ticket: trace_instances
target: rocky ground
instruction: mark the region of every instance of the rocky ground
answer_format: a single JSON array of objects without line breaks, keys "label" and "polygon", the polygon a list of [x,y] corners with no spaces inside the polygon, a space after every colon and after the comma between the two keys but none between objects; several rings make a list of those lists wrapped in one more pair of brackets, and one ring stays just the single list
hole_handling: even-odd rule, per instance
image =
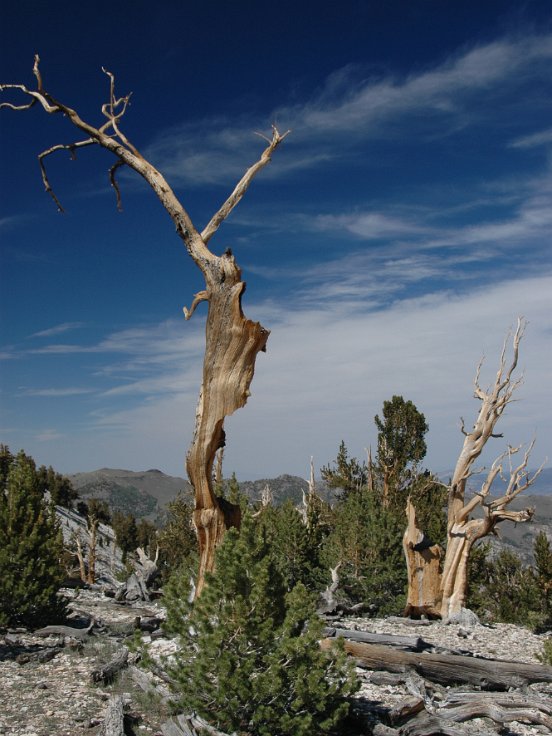
[{"label": "rocky ground", "polygon": [[[125,711],[133,733],[161,736],[161,727],[168,717],[168,710],[159,697],[144,692],[132,676],[132,667],[124,670],[113,685],[93,684],[91,674],[100,665],[106,664],[123,645],[123,639],[135,625],[136,618],[162,617],[162,608],[156,604],[122,605],[96,591],[67,591],[76,623],[83,624],[91,614],[95,620],[94,635],[85,635],[82,642],[57,636],[39,637],[22,630],[0,633],[0,735],[6,736],[95,736],[100,733],[107,702],[113,693],[122,694],[126,704]],[[358,618],[344,618],[330,622],[334,626],[380,633],[415,635],[436,646],[457,652],[461,650],[477,656],[537,663],[545,637],[516,626],[501,624],[492,626],[433,623],[419,628],[395,620]],[[358,695],[359,708],[378,714],[404,700],[409,694],[407,684],[383,683],[374,673],[359,670],[362,680],[362,688]],[[531,726],[513,722],[502,728],[487,719],[477,719],[456,727],[465,734],[488,733],[528,736],[549,732],[543,725]],[[146,633],[142,637],[154,659],[158,660],[174,651],[175,643],[169,639],[152,637]],[[552,685],[530,685],[526,690],[545,698],[552,697]],[[47,644],[55,654],[49,661],[36,661],[37,650],[43,651]],[[368,726],[360,734],[370,732]],[[130,662],[133,657],[131,644]]]}]

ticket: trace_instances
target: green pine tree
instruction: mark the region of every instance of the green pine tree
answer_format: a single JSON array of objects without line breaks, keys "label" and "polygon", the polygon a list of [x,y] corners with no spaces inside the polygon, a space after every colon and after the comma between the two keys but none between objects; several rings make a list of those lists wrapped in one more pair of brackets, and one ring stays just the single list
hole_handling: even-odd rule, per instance
[{"label": "green pine tree", "polygon": [[324,557],[328,569],[341,562],[339,573],[341,594],[351,603],[365,602],[371,604],[379,614],[400,613],[404,605],[407,579],[402,548],[402,537],[405,525],[403,518],[390,509],[383,507],[377,495],[365,489],[360,492],[348,495],[336,505],[333,527],[325,543]]},{"label": "green pine tree", "polygon": [[395,395],[391,400],[384,400],[381,419],[377,414],[374,419],[378,433],[376,463],[376,468],[381,488],[382,503],[387,507],[392,505],[403,513],[410,489],[418,474],[418,466],[425,456],[427,448],[424,437],[428,430],[428,426],[424,416],[410,400],[405,401],[403,397]]},{"label": "green pine tree", "polygon": [[535,538],[533,550],[535,562],[534,571],[534,576],[536,584],[537,596],[536,602],[538,619],[534,627],[539,631],[546,631],[552,629],[552,546],[545,532],[541,531]]},{"label": "green pine tree", "polygon": [[196,532],[192,520],[193,508],[191,504],[181,492],[168,506],[167,513],[168,517],[165,525],[158,534],[156,542],[159,546],[160,553],[158,562],[163,583],[178,569],[189,578],[196,569],[198,558],[198,544]]},{"label": "green pine tree", "polygon": [[322,624],[315,615],[313,599],[300,582],[289,592],[265,541],[260,539],[252,519],[246,516],[240,533],[231,528],[217,553],[215,573],[209,575],[201,597],[192,604],[186,602],[189,589],[186,574],[175,576],[167,589],[168,625],[179,636],[182,648],[172,669],[178,695],[178,703],[188,710],[193,709],[219,729],[263,736],[312,736],[329,732],[346,716],[349,706],[347,698],[357,687],[353,671],[342,650],[322,651],[318,645]]},{"label": "green pine tree", "polygon": [[269,505],[261,509],[255,519],[257,533],[270,548],[277,570],[282,577],[287,591],[291,590],[297,583],[302,582],[309,591],[317,591],[327,585],[328,569],[323,567],[320,558],[324,530],[323,532],[313,509],[310,513],[309,524],[305,522],[300,512],[289,499],[279,506]]},{"label": "green pine tree", "polygon": [[349,458],[348,451],[344,441],[342,440],[339,447],[336,459],[332,464],[322,467],[321,472],[322,478],[330,488],[341,491],[342,496],[346,496],[351,493],[357,492],[366,486],[368,479],[368,469],[366,463],[357,461],[357,458]]},{"label": "green pine tree", "polygon": [[114,531],[117,544],[123,553],[122,560],[123,564],[126,562],[128,554],[135,551],[138,546],[137,531],[137,526],[136,519],[132,513],[126,514],[119,511],[115,511],[112,516],[111,525]]},{"label": "green pine tree", "polygon": [[[472,585],[472,594],[469,600],[475,611],[483,617],[495,621],[535,627],[539,620],[539,594],[533,569],[524,565],[516,553],[507,548],[500,551],[493,560],[488,558],[483,544],[483,553],[479,555],[475,570],[473,562],[470,571],[475,573]],[[473,561],[477,560],[476,554]]]},{"label": "green pine tree", "polygon": [[73,486],[69,478],[58,473],[50,466],[47,468],[43,464],[37,472],[40,487],[43,492],[48,491],[54,504],[69,508],[73,508],[73,504],[79,497],[78,491]]},{"label": "green pine tree", "polygon": [[0,625],[34,625],[46,621],[50,622],[63,614],[64,606],[56,595],[64,577],[60,562],[63,554],[63,541],[53,506],[48,507],[45,503],[34,461],[22,451],[12,459],[0,492]]}]

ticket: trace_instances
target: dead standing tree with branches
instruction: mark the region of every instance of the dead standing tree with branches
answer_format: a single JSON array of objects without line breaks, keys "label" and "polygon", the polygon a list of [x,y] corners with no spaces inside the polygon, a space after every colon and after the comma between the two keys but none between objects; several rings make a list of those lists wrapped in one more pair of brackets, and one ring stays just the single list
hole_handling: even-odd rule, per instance
[{"label": "dead standing tree with branches", "polygon": [[33,72],[36,80],[36,90],[21,84],[0,84],[0,91],[11,91],[22,94],[28,99],[25,104],[0,103],[1,107],[23,112],[37,105],[50,114],[61,114],[86,137],[68,144],[57,144],[38,155],[44,187],[54,201],[59,211],[64,211],[50,183],[45,166],[45,158],[59,151],[66,150],[74,157],[78,149],[98,145],[112,153],[116,159],[109,172],[110,180],[116,194],[117,206],[121,210],[121,195],[116,176],[119,169],[125,165],[134,170],[150,185],[174,223],[178,234],[190,255],[204,276],[205,288],[195,295],[190,309],[184,308],[185,317],[189,320],[200,301],[208,302],[202,384],[197,407],[194,436],[187,455],[186,468],[195,492],[194,520],[198,535],[200,558],[197,591],[199,595],[203,585],[205,573],[213,568],[215,549],[230,526],[239,525],[239,508],[215,497],[212,478],[215,454],[225,444],[224,419],[246,403],[258,353],[265,350],[269,332],[260,323],[249,320],[243,314],[241,300],[245,287],[240,270],[230,250],[219,257],[208,248],[208,242],[244,195],[254,176],[270,162],[273,153],[288,133],[280,134],[275,126],[258,161],[247,170],[227,199],[202,231],[197,230],[190,217],[163,176],[137,149],[125,136],[120,127],[121,121],[128,107],[130,96],[116,97],[114,75],[103,69],[110,81],[109,101],[101,107],[106,121],[98,128],[84,121],[75,110],[56,99],[44,88],[37,55],[34,62]]},{"label": "dead standing tree with branches", "polygon": [[[410,505],[408,516],[409,523],[403,543],[407,560],[409,583],[407,613],[436,615],[446,619],[458,613],[465,605],[468,579],[467,575],[469,556],[474,544],[480,539],[494,533],[498,524],[504,521],[525,522],[532,518],[535,509],[529,508],[514,512],[507,508],[517,496],[531,486],[541,471],[542,466],[534,474],[530,474],[527,467],[534,441],[530,443],[520,462],[516,464],[515,459],[522,447],[510,447],[497,458],[488,471],[480,490],[470,500],[466,500],[467,481],[479,470],[473,468],[489,439],[503,436],[494,432],[496,425],[522,379],[513,377],[519,359],[519,347],[525,328],[525,320],[520,318],[512,338],[512,356],[508,366],[507,359],[508,336],[503,345],[499,367],[493,384],[487,391],[481,388],[479,379],[482,362],[478,366],[474,382],[474,395],[481,403],[476,420],[471,431],[466,431],[463,420],[461,430],[464,436],[464,442],[449,487],[448,503],[447,544],[442,573],[435,561],[440,556],[437,546],[423,545],[423,532],[417,528],[414,510]],[[506,481],[506,492],[499,498],[490,497],[491,487],[498,476]],[[483,511],[482,518],[470,518],[478,507]],[[507,475],[503,470],[507,460]]]}]

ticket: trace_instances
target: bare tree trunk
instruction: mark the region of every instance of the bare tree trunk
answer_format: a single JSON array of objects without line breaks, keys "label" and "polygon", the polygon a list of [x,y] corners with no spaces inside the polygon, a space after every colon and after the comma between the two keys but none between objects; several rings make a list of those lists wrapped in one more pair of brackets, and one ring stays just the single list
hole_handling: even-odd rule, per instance
[{"label": "bare tree trunk", "polygon": [[[504,343],[494,384],[486,391],[479,386],[480,362],[474,381],[474,395],[482,404],[472,430],[467,433],[462,419],[462,431],[465,437],[449,488],[447,536],[447,545],[442,574],[433,562],[432,557],[413,556],[417,535],[421,534],[409,516],[409,527],[405,534],[405,549],[409,566],[409,586],[408,599],[415,609],[418,598],[416,589],[437,590],[441,617],[448,618],[459,613],[466,603],[469,556],[474,544],[480,539],[491,534],[497,525],[503,521],[525,522],[532,518],[534,510],[530,508],[510,512],[507,508],[514,498],[529,487],[540,473],[541,469],[532,475],[528,472],[527,465],[534,442],[530,444],[521,462],[515,467],[512,460],[521,447],[511,447],[496,460],[488,471],[480,491],[467,501],[465,497],[467,481],[476,471],[473,467],[489,438],[503,436],[494,434],[495,426],[522,380],[512,378],[518,362],[519,348],[526,322],[520,318],[512,340],[512,358],[508,366],[506,362],[507,338]],[[497,476],[503,477],[503,461],[507,458],[509,478],[505,494],[499,498],[489,500],[489,493]],[[480,506],[483,511],[483,518],[471,519],[472,512]]]},{"label": "bare tree trunk", "polygon": [[407,510],[408,525],[403,538],[403,548],[407,564],[408,588],[405,616],[419,615],[440,616],[440,560],[442,553],[440,546],[428,543],[424,534],[417,526],[415,510],[409,498],[407,502]]},{"label": "bare tree trunk", "polygon": [[86,568],[85,566],[84,555],[82,547],[82,543],[78,535],[75,535],[75,539],[77,551],[76,553],[79,564],[79,572],[81,580],[86,583],[87,581]]},{"label": "bare tree trunk", "polygon": [[95,578],[96,556],[97,532],[99,520],[94,518],[89,520],[89,532],[90,536],[88,560],[88,567],[87,582],[90,584],[95,584]]},{"label": "bare tree trunk", "polygon": [[205,573],[213,568],[215,549],[229,526],[239,524],[239,509],[215,497],[212,475],[215,454],[224,444],[224,419],[246,403],[258,352],[265,349],[269,332],[258,323],[246,319],[241,309],[241,300],[245,287],[240,271],[230,251],[218,257],[207,248],[208,242],[244,195],[254,176],[270,162],[272,154],[284,138],[275,127],[259,160],[247,170],[228,198],[201,232],[197,230],[188,214],[161,173],[146,160],[120,129],[120,122],[127,109],[130,95],[120,98],[115,95],[114,75],[104,70],[110,81],[110,100],[101,107],[107,122],[98,128],[86,123],[75,110],[60,102],[44,89],[37,56],[32,70],[38,84],[34,91],[21,84],[1,84],[0,90],[16,90],[30,100],[25,104],[1,103],[0,107],[22,111],[38,104],[49,114],[61,113],[87,137],[81,141],[53,146],[39,155],[42,178],[46,189],[61,212],[62,207],[49,182],[44,163],[46,157],[60,150],[68,150],[74,157],[78,149],[92,145],[99,145],[112,153],[116,160],[110,171],[110,181],[116,193],[119,209],[121,204],[120,192],[116,177],[118,169],[126,165],[142,176],[154,191],[174,223],[178,234],[190,255],[203,274],[206,288],[196,294],[190,309],[183,309],[187,320],[201,301],[209,301],[206,329],[206,342],[202,384],[197,409],[194,437],[187,455],[186,466],[195,494],[194,520],[198,533],[200,560],[197,595],[202,591]]},{"label": "bare tree trunk", "polygon": [[[530,444],[521,463],[515,468],[512,464],[512,458],[521,448],[510,448],[493,463],[479,492],[468,502],[465,498],[467,480],[474,474],[473,466],[489,438],[503,436],[494,434],[494,428],[520,383],[522,378],[512,379],[518,363],[519,345],[524,333],[525,321],[520,318],[512,340],[512,356],[509,366],[506,362],[507,339],[504,343],[498,369],[493,386],[485,391],[479,386],[480,362],[474,381],[474,395],[482,403],[471,432],[466,432],[462,421],[462,430],[465,437],[463,447],[454,471],[449,492],[447,546],[441,583],[441,614],[444,619],[458,613],[465,606],[468,578],[467,572],[470,552],[475,542],[493,532],[497,524],[505,520],[523,522],[532,519],[534,510],[530,508],[515,512],[506,510],[512,500],[532,484],[540,471],[530,476],[526,468],[534,442]],[[488,501],[490,490],[497,476],[502,476],[504,458],[508,459],[509,479],[505,495],[498,499]],[[473,519],[469,516],[479,506],[484,512],[483,518]]]},{"label": "bare tree trunk", "polygon": [[195,490],[196,506],[193,516],[198,535],[200,550],[200,565],[198,579],[198,595],[200,594],[205,573],[213,568],[215,550],[229,527],[240,525],[240,507],[217,499],[212,486],[213,466],[217,451],[225,445],[224,419],[246,403],[258,352],[265,349],[269,332],[258,323],[245,318],[241,306],[241,299],[245,284],[241,281],[239,269],[230,253],[219,258],[215,268],[209,267],[205,272],[209,301],[203,374],[203,383],[197,408],[195,433],[187,457],[186,465],[189,478]]}]

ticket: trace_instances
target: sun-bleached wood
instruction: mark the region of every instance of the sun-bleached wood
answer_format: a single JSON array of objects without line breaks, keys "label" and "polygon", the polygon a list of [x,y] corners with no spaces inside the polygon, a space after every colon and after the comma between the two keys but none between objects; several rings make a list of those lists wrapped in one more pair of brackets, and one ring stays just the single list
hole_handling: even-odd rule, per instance
[{"label": "sun-bleached wood", "polygon": [[408,497],[406,509],[408,525],[403,538],[403,550],[406,558],[408,582],[407,600],[404,615],[426,615],[436,617],[440,616],[440,562],[442,554],[441,547],[426,540],[424,533],[417,527],[415,508]]},{"label": "sun-bleached wood", "polygon": [[39,164],[45,188],[61,212],[62,206],[50,183],[45,164],[47,157],[61,150],[68,150],[74,158],[78,149],[98,145],[111,152],[116,158],[108,176],[116,194],[117,206],[121,209],[121,195],[116,176],[121,167],[126,166],[138,173],[154,191],[173,223],[190,256],[201,270],[206,287],[196,295],[189,310],[183,309],[187,320],[201,301],[208,302],[202,383],[196,413],[195,432],[186,458],[186,468],[195,492],[194,522],[198,533],[200,555],[197,594],[201,592],[206,572],[213,568],[215,549],[229,526],[239,524],[239,508],[217,498],[213,490],[212,471],[216,453],[225,444],[224,419],[246,403],[258,353],[265,350],[269,332],[259,323],[245,318],[241,305],[245,284],[241,278],[241,271],[230,251],[218,256],[207,247],[208,242],[242,198],[255,175],[270,162],[272,155],[288,133],[281,134],[275,126],[259,159],[246,171],[229,196],[201,232],[196,228],[189,215],[160,171],[147,161],[121,130],[120,123],[128,107],[130,96],[116,97],[115,78],[111,72],[103,70],[109,79],[109,101],[100,109],[106,121],[98,128],[83,120],[77,111],[53,97],[44,87],[37,54],[33,70],[36,81],[36,90],[21,84],[0,84],[0,90],[21,93],[29,100],[24,104],[0,103],[0,107],[21,111],[39,105],[49,114],[62,114],[84,137],[76,142],[55,145],[39,154]]},{"label": "sun-bleached wood", "polygon": [[[473,467],[489,439],[503,436],[495,433],[496,425],[521,382],[523,377],[513,378],[519,359],[519,348],[526,325],[524,318],[519,318],[514,333],[507,336],[504,342],[494,383],[486,391],[480,387],[480,374],[482,362],[478,365],[474,381],[474,396],[482,403],[471,432],[466,431],[463,419],[461,429],[465,439],[449,486],[447,516],[447,543],[442,572],[434,562],[434,554],[411,556],[422,532],[415,526],[415,511],[410,512],[409,523],[405,536],[405,550],[409,564],[408,612],[439,614],[445,619],[460,613],[466,602],[468,564],[470,552],[477,541],[493,533],[497,525],[504,521],[525,522],[532,518],[535,509],[530,508],[514,511],[507,509],[513,500],[532,485],[542,470],[542,466],[532,475],[528,470],[528,463],[534,444],[534,439],[523,452],[522,459],[518,462],[516,458],[523,448],[508,446],[506,451],[496,459],[488,471],[479,491],[470,499],[466,501],[466,489],[469,478],[479,471]],[[505,493],[500,498],[492,498],[489,493],[497,477],[504,479],[507,484]],[[429,590],[434,604],[430,607],[424,596]],[[471,514],[478,508],[483,512],[480,518],[472,518]],[[508,345],[511,337],[511,358],[507,361]]]}]

